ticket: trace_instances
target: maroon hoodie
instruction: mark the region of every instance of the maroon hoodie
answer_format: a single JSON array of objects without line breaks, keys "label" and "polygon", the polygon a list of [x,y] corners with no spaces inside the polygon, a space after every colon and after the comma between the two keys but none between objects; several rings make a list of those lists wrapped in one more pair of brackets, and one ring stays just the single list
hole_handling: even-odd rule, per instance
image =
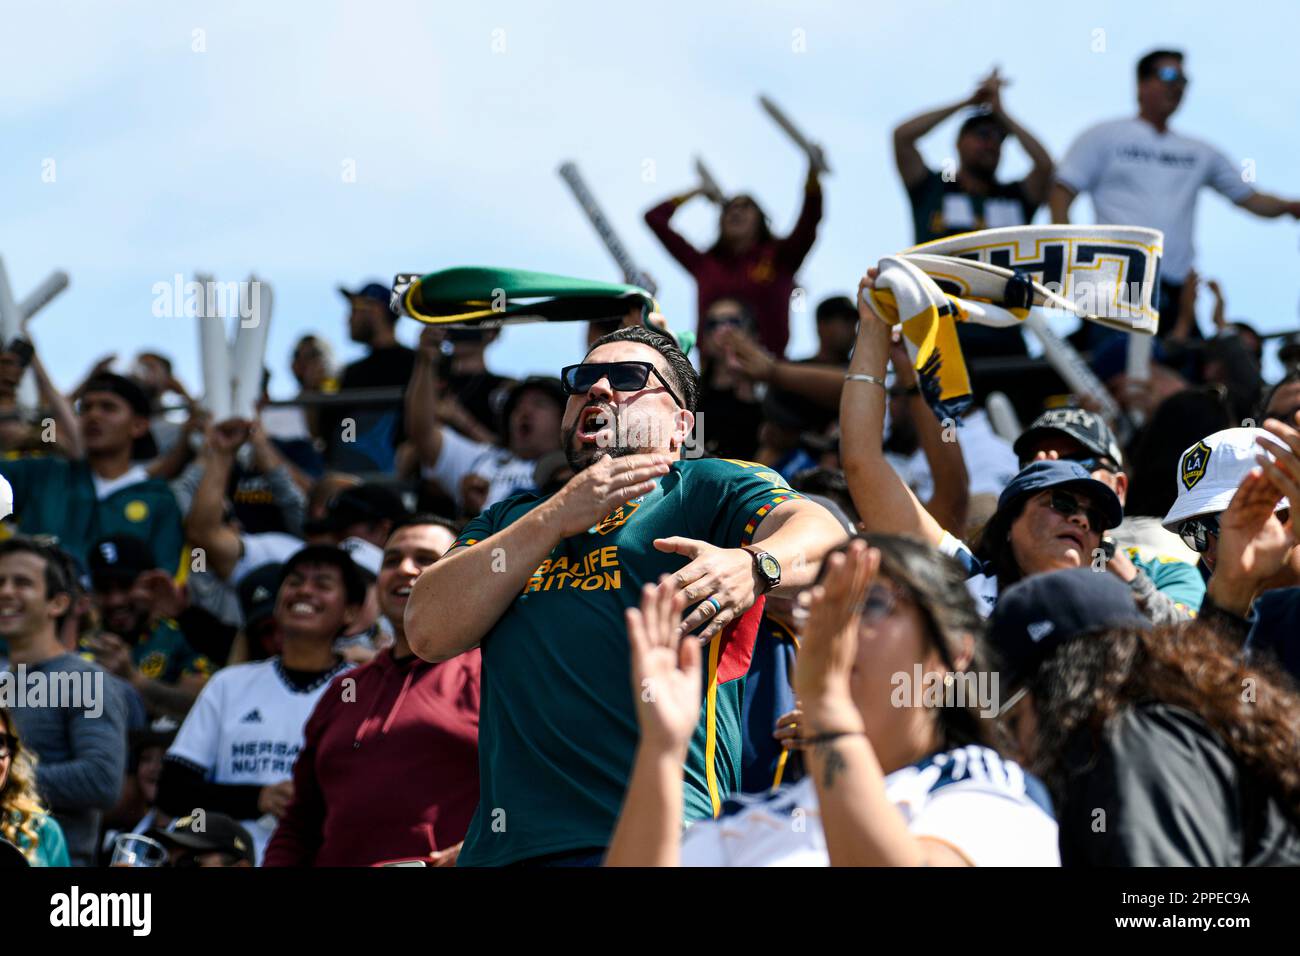
[{"label": "maroon hoodie", "polygon": [[462,842],[478,802],[478,723],[481,656],[477,648],[445,662],[431,664],[412,656],[398,662],[389,648],[365,666],[340,674],[321,698],[305,727],[305,741],[293,771],[294,797],[268,845],[264,866],[361,866],[403,857],[425,856]]},{"label": "maroon hoodie", "polygon": [[698,250],[670,226],[669,221],[681,203],[681,199],[670,199],[648,211],[644,219],[669,252],[694,278],[697,284],[697,334],[701,336],[706,332],[702,325],[705,313],[711,304],[721,298],[735,298],[748,306],[755,318],[759,342],[778,358],[784,357],[789,335],[789,314],[796,273],[812,247],[823,209],[821,189],[815,180],[806,186],[803,205],[797,223],[789,236],[760,243],[737,258]]}]

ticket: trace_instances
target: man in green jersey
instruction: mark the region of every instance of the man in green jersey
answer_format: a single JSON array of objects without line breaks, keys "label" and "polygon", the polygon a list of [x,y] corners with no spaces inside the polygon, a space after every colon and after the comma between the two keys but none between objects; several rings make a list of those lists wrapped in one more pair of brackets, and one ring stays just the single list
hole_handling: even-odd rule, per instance
[{"label": "man in green jersey", "polygon": [[80,402],[79,421],[84,458],[72,461],[57,457],[35,457],[0,461],[0,473],[12,484],[14,513],[23,534],[52,536],[63,549],[83,560],[95,540],[113,534],[130,534],[149,541],[158,566],[174,574],[179,566],[183,542],[182,519],[171,490],[164,481],[151,477],[143,465],[134,460],[133,451],[145,441],[149,431],[150,402],[142,389],[133,380],[111,373],[98,373],[87,382]]},{"label": "man in green jersey", "polygon": [[468,524],[453,548],[417,580],[405,615],[411,648],[427,660],[444,660],[481,645],[483,662],[480,719],[480,802],[458,862],[463,865],[501,865],[521,862],[598,863],[618,815],[639,738],[632,701],[626,692],[631,675],[623,611],[639,602],[640,587],[671,574],[692,608],[682,625],[709,642],[702,720],[684,769],[686,822],[715,814],[739,782],[741,762],[741,694],[766,591],[791,590],[809,584],[823,555],[846,535],[828,511],[790,490],[777,472],[755,463],[707,459],[685,460],[679,456],[694,427],[698,376],[675,342],[661,333],[636,326],[597,339],[582,364],[563,369],[562,381],[569,396],[562,424],[563,446],[576,475],[559,491],[541,498],[527,493],[498,502]]}]

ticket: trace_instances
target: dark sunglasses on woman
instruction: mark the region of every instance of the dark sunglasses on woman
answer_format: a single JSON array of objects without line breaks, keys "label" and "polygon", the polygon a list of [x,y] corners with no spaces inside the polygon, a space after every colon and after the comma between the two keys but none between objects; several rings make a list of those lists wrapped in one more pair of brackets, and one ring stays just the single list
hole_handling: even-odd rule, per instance
[{"label": "dark sunglasses on woman", "polygon": [[645,388],[652,373],[681,409],[686,407],[670,384],[652,363],[636,361],[586,363],[567,366],[562,369],[560,377],[563,389],[569,395],[584,395],[602,378],[607,379],[613,391],[634,392]]},{"label": "dark sunglasses on woman", "polygon": [[1050,494],[1049,505],[1052,509],[1064,517],[1068,518],[1082,511],[1088,522],[1090,530],[1099,534],[1104,530],[1105,519],[1101,511],[1077,498],[1069,492],[1054,489]]}]

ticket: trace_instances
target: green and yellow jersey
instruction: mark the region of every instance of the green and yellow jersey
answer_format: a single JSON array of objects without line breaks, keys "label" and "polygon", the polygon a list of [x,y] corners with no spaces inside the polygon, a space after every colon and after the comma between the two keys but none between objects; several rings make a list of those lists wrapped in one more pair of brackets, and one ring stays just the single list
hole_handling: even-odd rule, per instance
[{"label": "green and yellow jersey", "polygon": [[[480,801],[458,862],[463,865],[501,865],[547,855],[607,846],[618,816],[638,739],[623,610],[639,603],[641,587],[688,564],[686,557],[655,550],[654,539],[681,535],[731,549],[750,542],[759,523],[773,509],[798,496],[774,470],[755,463],[704,459],[675,462],[653,491],[621,507],[582,534],[564,539],[535,570],[516,599],[482,641],[482,693],[480,709]],[[742,752],[741,698],[762,608],[761,600],[711,644],[706,657],[706,696],[684,771],[685,821],[716,815],[724,799],[739,787]],[[472,546],[508,526],[547,499],[525,493],[498,502],[468,524],[456,544]]]},{"label": "green and yellow jersey", "polygon": [[183,542],[182,517],[168,484],[156,478],[121,487],[99,500],[89,464],[48,456],[0,460],[0,472],[13,487],[14,514],[22,534],[51,536],[84,566],[90,547],[100,538],[117,534],[133,535],[150,542],[157,565],[174,575],[181,563]]}]

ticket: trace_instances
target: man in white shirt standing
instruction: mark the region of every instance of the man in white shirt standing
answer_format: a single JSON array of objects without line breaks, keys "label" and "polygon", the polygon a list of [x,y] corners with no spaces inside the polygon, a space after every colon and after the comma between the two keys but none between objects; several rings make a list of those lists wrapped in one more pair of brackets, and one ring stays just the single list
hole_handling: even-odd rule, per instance
[{"label": "man in white shirt standing", "polygon": [[1183,283],[1193,265],[1195,203],[1201,187],[1208,185],[1240,207],[1267,219],[1288,214],[1300,219],[1300,202],[1254,190],[1239,167],[1212,145],[1170,130],[1169,119],[1181,104],[1188,82],[1181,51],[1157,50],[1144,55],[1137,63],[1139,116],[1100,123],[1080,134],[1058,166],[1049,201],[1053,222],[1068,223],[1070,205],[1079,193],[1091,193],[1098,223],[1160,228],[1165,236],[1160,278],[1160,335],[1166,335],[1176,321]]}]

